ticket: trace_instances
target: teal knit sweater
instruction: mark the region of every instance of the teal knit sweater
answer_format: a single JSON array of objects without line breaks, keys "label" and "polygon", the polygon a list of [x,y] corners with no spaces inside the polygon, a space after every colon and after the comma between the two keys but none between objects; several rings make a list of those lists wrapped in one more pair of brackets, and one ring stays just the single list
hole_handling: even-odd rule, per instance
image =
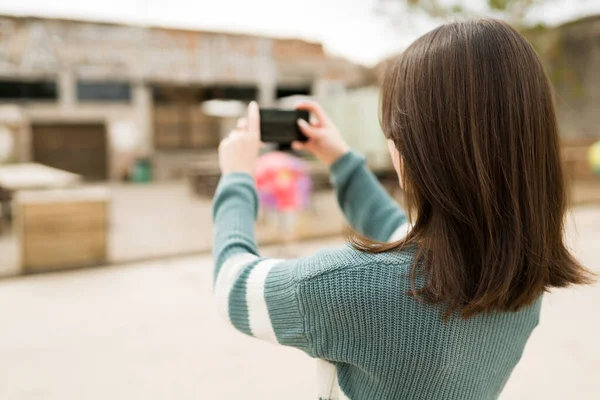
[{"label": "teal knit sweater", "polygon": [[[539,318],[541,299],[532,307],[519,312],[481,314],[466,320],[457,315],[444,322],[442,306],[422,304],[407,294],[410,288],[409,270],[413,261],[413,253],[400,251],[377,254],[366,254],[349,247],[333,250],[323,250],[312,256],[294,260],[274,260],[260,257],[254,234],[254,222],[259,205],[254,181],[250,175],[235,173],[222,177],[214,201],[215,298],[221,314],[238,330],[248,335],[282,345],[295,347],[318,359],[318,399],[380,400],[391,399],[496,399],[520,358],[526,343]],[[384,241],[400,237],[407,229],[405,214],[387,194],[367,168],[362,158],[349,152],[333,165],[331,172],[339,203],[348,221],[354,229],[376,240]]]}]

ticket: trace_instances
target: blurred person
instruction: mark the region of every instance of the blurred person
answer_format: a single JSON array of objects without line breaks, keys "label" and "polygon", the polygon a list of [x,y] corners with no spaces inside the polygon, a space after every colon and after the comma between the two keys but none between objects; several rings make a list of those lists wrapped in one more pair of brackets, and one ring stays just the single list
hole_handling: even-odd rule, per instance
[{"label": "blurred person", "polygon": [[550,289],[591,282],[592,276],[576,261],[564,244],[563,232],[566,204],[555,113],[550,83],[539,60],[529,43],[513,28],[496,20],[477,20],[445,24],[417,39],[393,64],[384,78],[381,99],[381,121],[393,163],[408,204],[406,213],[393,201],[366,167],[364,159],[349,149],[340,133],[317,104],[305,102],[298,107],[311,111],[318,121],[311,123],[298,122],[310,141],[293,145],[295,149],[307,151],[329,166],[339,204],[354,232],[348,246],[291,261],[260,258],[253,232],[258,203],[253,173],[260,144],[258,105],[251,103],[247,117],[220,145],[220,164],[223,174],[214,202],[215,297],[221,314],[240,331],[260,339],[297,348],[318,360],[318,395],[320,399],[494,399],[499,396],[539,319],[542,295]]}]

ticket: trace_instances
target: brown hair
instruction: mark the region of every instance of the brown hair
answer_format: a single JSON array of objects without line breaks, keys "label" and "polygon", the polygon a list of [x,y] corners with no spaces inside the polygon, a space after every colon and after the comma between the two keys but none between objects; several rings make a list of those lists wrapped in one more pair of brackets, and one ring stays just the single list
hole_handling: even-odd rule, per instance
[{"label": "brown hair", "polygon": [[[428,302],[448,304],[448,314],[458,310],[466,318],[481,312],[498,311],[516,311],[531,304],[550,288],[591,282],[592,275],[579,264],[570,253],[563,241],[564,220],[567,204],[551,85],[541,63],[530,44],[514,29],[502,22],[493,20],[473,20],[441,26],[416,40],[388,69],[382,88],[381,117],[383,131],[399,151],[402,171],[401,176],[413,228],[404,239],[394,243],[378,243],[355,234],[350,240],[357,249],[373,253],[416,247],[417,257],[411,271],[413,295]],[[424,286],[416,287],[415,280],[418,275],[425,277]]]}]

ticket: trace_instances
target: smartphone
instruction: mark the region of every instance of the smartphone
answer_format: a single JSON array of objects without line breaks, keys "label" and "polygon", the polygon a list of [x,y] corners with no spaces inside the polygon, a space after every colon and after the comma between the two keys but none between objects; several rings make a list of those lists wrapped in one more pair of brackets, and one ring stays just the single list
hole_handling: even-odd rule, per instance
[{"label": "smartphone", "polygon": [[261,141],[267,143],[275,143],[286,148],[294,141],[307,141],[308,139],[301,131],[297,123],[297,119],[303,119],[309,122],[309,112],[305,110],[289,110],[260,108],[260,115]]}]

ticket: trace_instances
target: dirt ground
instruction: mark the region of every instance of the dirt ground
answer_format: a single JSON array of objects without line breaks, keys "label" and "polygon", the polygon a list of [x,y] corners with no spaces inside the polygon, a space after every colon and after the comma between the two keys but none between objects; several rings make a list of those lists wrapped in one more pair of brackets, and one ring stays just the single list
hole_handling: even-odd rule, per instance
[{"label": "dirt ground", "polygon": [[[237,333],[218,317],[211,298],[212,269],[210,256],[194,256],[52,274],[12,278],[0,281],[0,400],[77,400],[134,399],[153,400],[217,399],[221,400],[248,399],[314,399],[315,362],[299,351],[266,344]],[[501,400],[566,399],[594,400],[600,398],[600,342],[597,337],[600,330],[600,285],[558,291],[545,297],[540,326],[535,331],[502,396]],[[600,207],[580,207],[569,215],[568,240],[581,262],[600,274]],[[265,255],[294,256],[313,253],[319,248],[342,245],[341,238],[297,244],[287,248],[270,247],[265,249]]]}]

